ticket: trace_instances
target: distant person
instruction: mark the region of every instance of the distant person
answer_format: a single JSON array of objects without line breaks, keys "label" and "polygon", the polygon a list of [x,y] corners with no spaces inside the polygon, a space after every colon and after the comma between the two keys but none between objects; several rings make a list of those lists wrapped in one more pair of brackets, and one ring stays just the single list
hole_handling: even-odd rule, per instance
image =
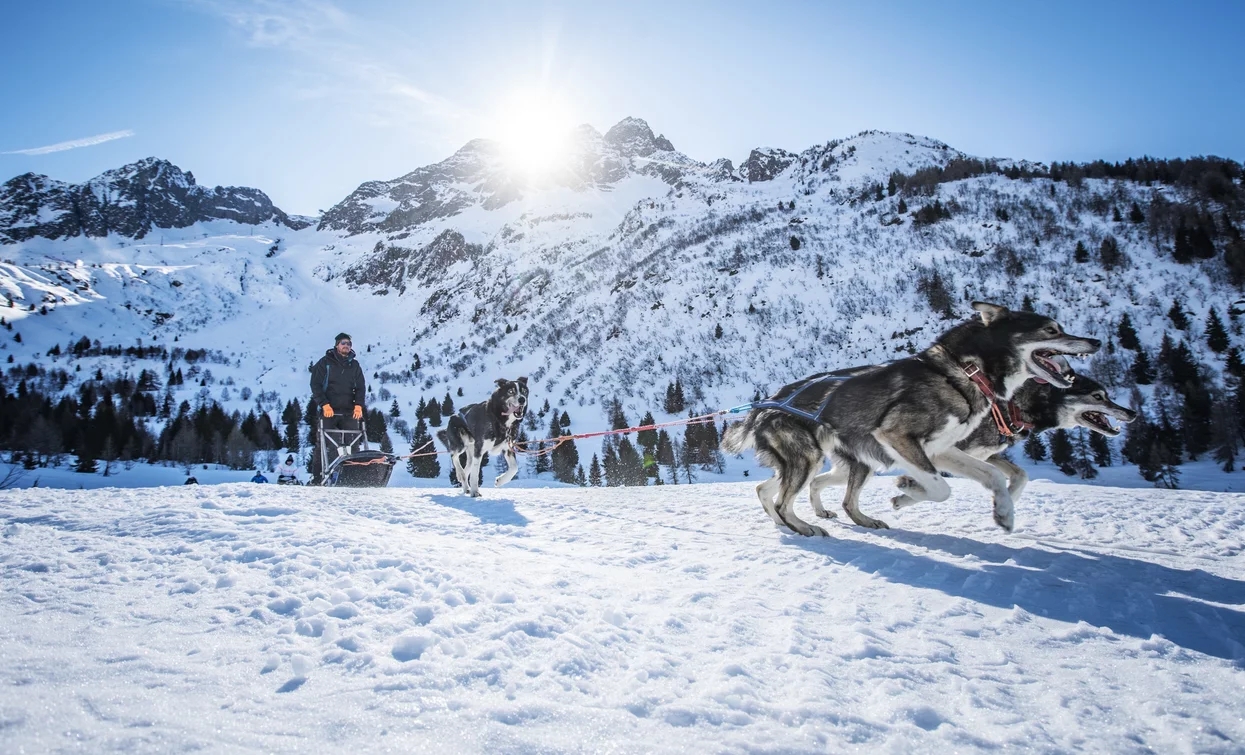
[{"label": "distant person", "polygon": [[[365,376],[353,350],[351,336],[343,332],[335,337],[334,345],[313,367],[310,382],[313,400],[320,409],[323,430],[362,430],[366,396]],[[319,448],[314,448],[311,468],[313,482],[318,483],[321,477]]]},{"label": "distant person", "polygon": [[192,475],[187,478],[184,485],[196,485],[200,483],[197,478]]},{"label": "distant person", "polygon": [[297,485],[299,483],[297,475],[298,471],[294,457],[291,453],[283,463],[277,467],[278,480],[277,484],[293,484]]},{"label": "distant person", "polygon": [[250,481],[253,483],[267,483],[268,479],[263,475],[261,471],[257,470],[255,474]]}]

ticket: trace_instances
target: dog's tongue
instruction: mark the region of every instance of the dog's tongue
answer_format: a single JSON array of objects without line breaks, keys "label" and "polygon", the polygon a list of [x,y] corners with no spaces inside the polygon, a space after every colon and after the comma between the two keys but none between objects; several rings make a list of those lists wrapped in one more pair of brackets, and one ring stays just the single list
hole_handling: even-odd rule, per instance
[{"label": "dog's tongue", "polygon": [[1047,384],[1049,381],[1039,377],[1034,377],[1034,379],[1037,383],[1042,384]]}]

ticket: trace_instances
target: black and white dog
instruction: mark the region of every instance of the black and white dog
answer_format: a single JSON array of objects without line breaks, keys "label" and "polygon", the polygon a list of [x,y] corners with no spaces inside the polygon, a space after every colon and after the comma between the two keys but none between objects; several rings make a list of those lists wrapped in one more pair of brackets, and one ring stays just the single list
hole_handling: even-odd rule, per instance
[{"label": "black and white dog", "polygon": [[[1110,423],[1112,418],[1128,424],[1136,419],[1137,412],[1114,402],[1100,383],[1083,375],[1078,375],[1069,389],[1058,389],[1048,383],[1028,382],[1022,386],[1012,400],[1025,421],[1032,425],[1029,432],[1039,433],[1051,430],[1083,427],[1108,437],[1117,437],[1121,431]],[[1020,435],[1003,436],[992,416],[986,416],[968,437],[956,444],[959,449],[996,467],[1008,479],[1008,492],[1014,505],[1030,479],[1025,471],[1001,455],[1018,442]],[[820,498],[821,490],[835,483],[836,477],[833,471],[813,477],[809,487],[810,501],[817,516],[830,519],[835,515],[823,508]],[[902,475],[895,484],[903,490],[913,485],[911,478]],[[895,508],[903,508],[897,501]]]},{"label": "black and white dog", "polygon": [[848,484],[843,507],[855,524],[876,529],[888,525],[861,513],[858,507],[859,491],[874,471],[900,467],[908,472],[908,488],[894,500],[896,507],[921,500],[945,501],[951,490],[939,473],[944,471],[976,480],[993,492],[995,521],[1009,531],[1013,525],[1013,506],[1003,472],[957,447],[992,413],[988,391],[1004,403],[1030,378],[1040,378],[1061,389],[1073,385],[1056,356],[1093,354],[1101,346],[1098,340],[1067,335],[1054,320],[1034,313],[1013,312],[1002,306],[979,302],[972,305],[981,316],[950,329],[920,355],[889,364],[844,371],[846,378],[818,399],[814,408],[824,405],[816,423],[796,417],[766,418],[780,433],[757,433],[757,423],[742,422],[728,431],[723,447],[733,453],[755,444],[760,462],[779,470],[776,478],[757,487],[763,506],[776,523],[804,535],[825,534],[824,529],[802,522],[791,510],[796,496],[820,468],[826,456],[834,466],[823,484]]},{"label": "black and white dog", "polygon": [[497,388],[487,401],[465,406],[449,418],[445,429],[437,433],[438,440],[450,451],[455,473],[464,493],[472,497],[479,497],[480,468],[483,456],[502,450],[507,464],[507,470],[495,479],[495,486],[500,486],[510,481],[519,470],[513,446],[528,406],[527,376],[516,380],[496,379]]}]

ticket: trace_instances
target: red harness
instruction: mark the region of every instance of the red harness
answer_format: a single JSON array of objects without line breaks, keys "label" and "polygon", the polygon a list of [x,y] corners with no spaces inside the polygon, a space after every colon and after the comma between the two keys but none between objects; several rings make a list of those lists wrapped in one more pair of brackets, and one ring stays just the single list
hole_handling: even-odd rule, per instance
[{"label": "red harness", "polygon": [[968,378],[976,385],[990,403],[992,416],[1001,435],[1010,438],[1022,432],[1033,429],[1033,425],[1023,419],[1017,406],[1010,399],[1006,403],[1007,411],[1005,412],[998,397],[994,392],[989,382],[978,365],[960,366]]}]

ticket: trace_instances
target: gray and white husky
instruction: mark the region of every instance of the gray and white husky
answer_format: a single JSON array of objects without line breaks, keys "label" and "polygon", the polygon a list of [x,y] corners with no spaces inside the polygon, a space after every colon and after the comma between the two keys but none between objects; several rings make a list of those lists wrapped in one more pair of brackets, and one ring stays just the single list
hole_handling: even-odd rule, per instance
[{"label": "gray and white husky", "polygon": [[528,404],[527,376],[513,381],[504,378],[496,380],[497,388],[487,401],[465,406],[449,418],[445,429],[438,432],[437,437],[450,453],[456,476],[465,495],[479,497],[480,468],[483,456],[502,450],[508,467],[495,481],[495,486],[501,486],[513,479],[519,468],[512,443],[517,439]]},{"label": "gray and white husky", "polygon": [[978,372],[998,401],[1007,402],[1029,378],[1040,378],[1061,389],[1073,385],[1057,358],[1061,355],[1091,355],[1101,347],[1096,339],[1067,335],[1055,320],[1030,312],[1013,312],[1000,305],[977,302],[972,305],[980,315],[943,333],[934,345],[914,357],[883,365],[844,370],[846,379],[819,398],[799,396],[799,401],[824,405],[816,423],[791,416],[750,418],[728,430],[722,447],[735,453],[750,445],[757,447],[758,461],[779,471],[775,479],[758,485],[758,495],[774,522],[803,535],[826,534],[822,528],[807,524],[793,514],[793,501],[828,456],[834,466],[821,484],[848,484],[843,507],[857,525],[879,529],[887,524],[862,514],[858,507],[860,489],[874,472],[901,466],[907,473],[904,492],[892,501],[898,507],[922,500],[945,501],[951,492],[940,471],[975,479],[993,493],[995,522],[1009,531],[1014,522],[1013,503],[1002,471],[957,447],[985,420],[990,420],[991,402],[970,375]]},{"label": "gray and white husky", "polygon": [[[1022,386],[1012,400],[1025,420],[1032,425],[1030,433],[1039,433],[1051,430],[1083,427],[1108,437],[1119,436],[1120,430],[1111,424],[1111,418],[1127,423],[1134,421],[1137,415],[1135,411],[1114,402],[1100,383],[1083,375],[1078,375],[1069,389],[1058,389],[1048,383],[1028,382]],[[1028,482],[1027,472],[1001,455],[1019,440],[1019,435],[1003,436],[992,416],[986,416],[968,437],[958,442],[957,447],[977,459],[985,461],[998,469],[1008,479],[1008,492],[1014,505],[1018,500]],[[828,519],[835,516],[821,505],[820,494],[824,488],[835,483],[836,477],[833,471],[815,476],[809,486],[810,501],[817,516]],[[905,474],[895,482],[902,490],[912,486],[913,480]]]}]

